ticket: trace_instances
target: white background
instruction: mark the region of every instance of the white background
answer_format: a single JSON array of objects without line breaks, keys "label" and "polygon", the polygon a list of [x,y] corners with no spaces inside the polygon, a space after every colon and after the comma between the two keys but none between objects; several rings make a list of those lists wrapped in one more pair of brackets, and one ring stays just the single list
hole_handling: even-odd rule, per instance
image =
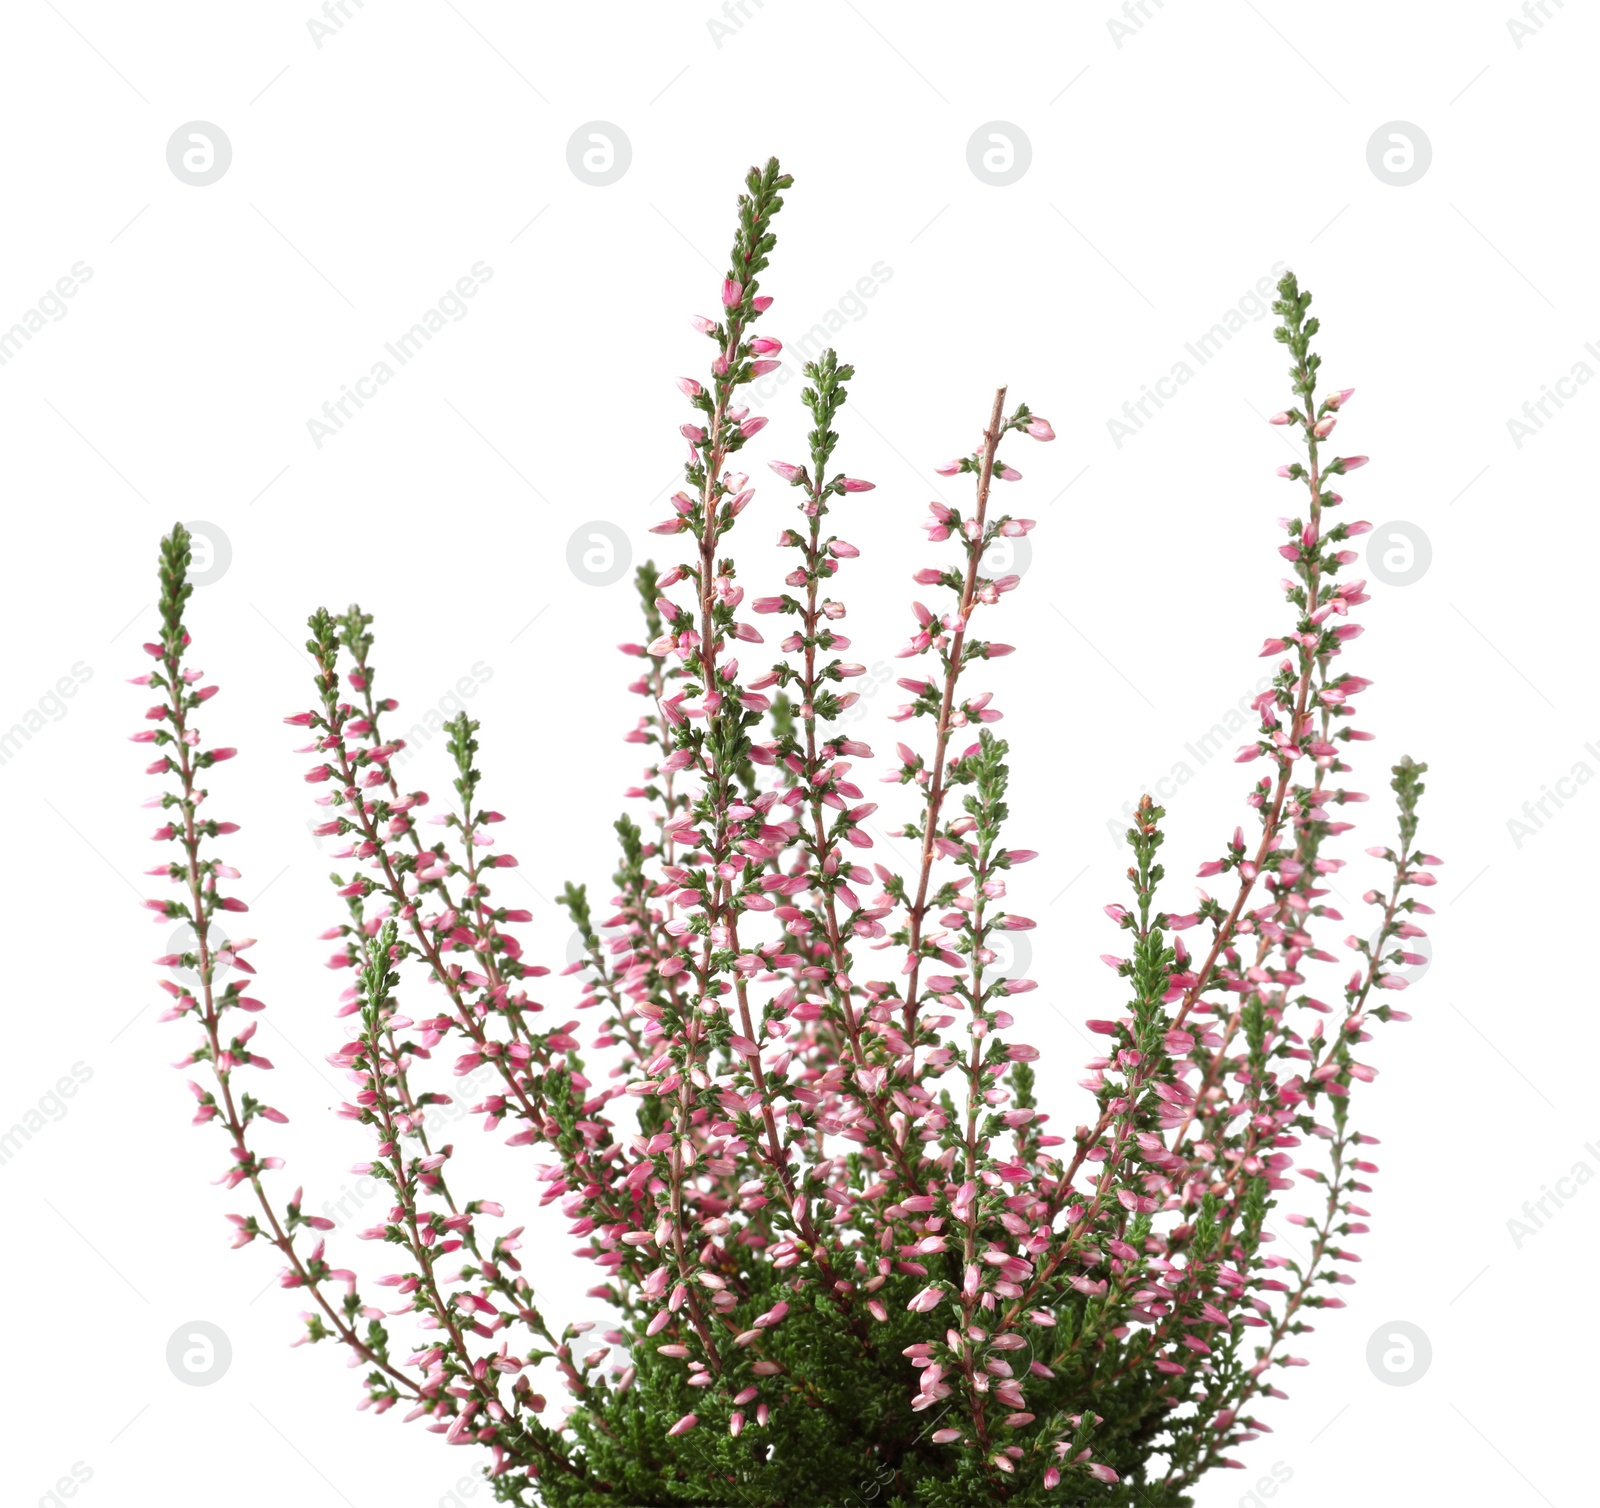
[{"label": "white background", "polygon": [[[1045,1051],[1058,1124],[1082,1117],[1080,1022],[1121,1002],[1101,964],[1123,864],[1106,828],[1143,787],[1186,762],[1196,775],[1170,803],[1171,908],[1242,813],[1247,772],[1185,752],[1257,679],[1259,641],[1286,626],[1277,591],[1283,437],[1260,420],[1288,396],[1269,316],[1251,322],[1120,446],[1107,426],[1280,261],[1316,292],[1327,378],[1359,389],[1338,438],[1375,461],[1346,485],[1350,516],[1414,524],[1431,542],[1432,566],[1409,587],[1376,586],[1348,667],[1372,678],[1358,786],[1376,795],[1348,851],[1389,838],[1386,768],[1402,751],[1430,761],[1422,842],[1444,857],[1432,968],[1370,1053],[1383,1072],[1358,1103],[1383,1165],[1350,1309],[1326,1316],[1242,1471],[1203,1483],[1204,1508],[1242,1503],[1276,1462],[1293,1474],[1274,1501],[1576,1505],[1592,1499],[1587,1448],[1599,1189],[1588,1185],[1518,1248],[1506,1223],[1579,1160],[1600,1171],[1592,975],[1594,784],[1518,839],[1507,823],[1578,763],[1600,771],[1592,693],[1593,389],[1587,385],[1519,446],[1506,424],[1600,340],[1592,262],[1594,16],[1571,4],[1512,36],[1510,3],[1320,5],[1170,0],[1114,37],[1112,4],[974,6],[769,0],[719,37],[704,2],[530,8],[500,0],[370,0],[318,47],[304,6],[17,1],[6,9],[0,328],[20,319],[79,260],[93,277],[0,371],[0,436],[9,538],[0,727],[22,720],[77,663],[93,675],[6,763],[9,1048],[0,1064],[0,1128],[22,1118],[76,1062],[93,1077],[0,1171],[7,1221],[7,1503],[31,1504],[80,1462],[83,1503],[446,1504],[476,1457],[351,1410],[358,1388],[331,1351],[286,1351],[297,1303],[271,1289],[272,1253],[226,1249],[222,1137],[188,1128],[180,1027],[158,1027],[151,958],[167,945],[135,905],[152,861],[136,728],[158,536],[175,519],[212,522],[231,544],[231,567],[192,602],[198,659],[224,686],[205,731],[244,753],[212,781],[252,910],[275,1100],[294,1120],[269,1138],[317,1208],[360,1147],[326,1112],[344,1086],[322,1058],[342,1038],[316,932],[339,916],[282,716],[309,701],[303,618],[319,602],[374,611],[383,685],[415,717],[472,674],[489,784],[524,866],[501,893],[536,909],[530,952],[564,963],[569,928],[545,899],[569,876],[604,889],[636,707],[613,643],[637,635],[629,588],[577,581],[566,548],[580,523],[614,521],[644,550],[681,456],[674,374],[702,371],[707,349],[684,317],[713,303],[743,169],[776,151],[797,181],[779,221],[768,329],[792,341],[841,308],[838,349],[861,368],[840,427],[845,468],[879,483],[840,515],[865,557],[840,578],[861,660],[886,666],[905,635],[925,502],[961,493],[929,468],[971,447],[997,382],[1053,420],[1059,443],[1010,447],[1024,478],[1003,503],[1041,522],[1003,633],[1025,650],[991,674],[1014,750],[1014,840],[1043,850],[1013,894],[1041,922],[1023,1024]],[[425,352],[320,449],[306,423],[480,260],[494,275]],[[530,1219],[530,1270],[557,1320],[585,1312],[562,1221],[535,1216],[526,1164],[487,1145],[481,1193]],[[217,1386],[182,1387],[165,1366],[167,1337],[195,1318],[223,1327],[235,1355]],[[1393,1319],[1422,1327],[1434,1359],[1411,1387],[1385,1387],[1366,1365],[1368,1337]],[[189,121],[215,122],[233,144],[228,173],[198,188],[168,170],[167,140]],[[627,135],[632,165],[604,188],[568,169],[568,138],[596,119]],[[998,120],[1032,143],[1028,172],[998,187],[968,168],[968,138]],[[1368,167],[1369,138],[1399,120],[1432,143],[1428,172],[1399,187]],[[738,535],[752,592],[775,583],[768,545],[790,496],[764,484]],[[799,458],[803,414],[789,382],[749,459]],[[890,744],[884,690],[861,727]],[[413,766],[444,794],[437,742]],[[1340,877],[1354,917],[1369,870]],[[872,299],[850,296],[882,262]]]}]

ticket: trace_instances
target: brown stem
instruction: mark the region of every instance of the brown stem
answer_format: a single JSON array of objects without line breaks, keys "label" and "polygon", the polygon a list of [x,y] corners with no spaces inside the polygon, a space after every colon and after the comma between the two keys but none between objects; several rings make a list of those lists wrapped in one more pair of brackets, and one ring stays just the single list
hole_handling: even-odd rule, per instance
[{"label": "brown stem", "polygon": [[[199,838],[195,818],[196,802],[194,784],[197,771],[185,739],[186,725],[181,664],[177,655],[169,653],[163,661],[167,672],[171,720],[183,792],[184,834],[182,840],[197,948],[203,1023],[210,1049],[212,1066],[223,1101],[223,1119],[237,1149],[246,1149],[246,1129],[231,1093],[231,1071],[221,1068],[220,1014],[216,1007],[213,988],[214,961],[207,936],[211,913],[206,905],[200,877]],[[326,1296],[295,1249],[292,1237],[284,1228],[249,1157],[248,1180],[272,1232],[272,1244],[282,1253],[346,1346],[400,1384],[409,1397],[421,1397],[415,1380],[369,1348]]]},{"label": "brown stem", "polygon": [[954,634],[946,657],[946,671],[935,738],[934,766],[925,801],[923,843],[920,857],[916,898],[909,910],[909,948],[912,964],[904,1005],[905,1033],[911,1045],[911,1074],[915,1075],[915,1041],[923,923],[926,914],[938,822],[945,795],[945,771],[956,687],[962,670],[967,625],[976,606],[977,572],[983,549],[983,535],[995,459],[1002,432],[1002,417],[1007,388],[1001,387],[995,393],[981,456],[975,515],[975,537],[967,541],[967,568],[959,606],[961,626]]}]

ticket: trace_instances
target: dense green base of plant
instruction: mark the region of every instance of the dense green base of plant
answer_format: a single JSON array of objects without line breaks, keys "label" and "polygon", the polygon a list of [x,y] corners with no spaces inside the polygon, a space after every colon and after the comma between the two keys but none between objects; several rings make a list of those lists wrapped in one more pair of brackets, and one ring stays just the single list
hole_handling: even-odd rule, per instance
[{"label": "dense green base of plant", "polygon": [[[1105,1420],[1094,1432],[1094,1458],[1116,1468],[1122,1481],[1104,1485],[1068,1471],[1053,1490],[1041,1486],[1043,1467],[1054,1455],[1020,1463],[1013,1477],[1000,1472],[972,1451],[932,1443],[940,1424],[967,1425],[963,1409],[953,1398],[916,1413],[909,1407],[914,1373],[900,1351],[926,1337],[926,1318],[904,1308],[922,1280],[898,1277],[882,1290],[891,1320],[872,1327],[870,1353],[835,1307],[817,1297],[814,1309],[797,1309],[763,1341],[765,1355],[784,1367],[788,1398],[763,1428],[751,1423],[738,1438],[703,1426],[675,1439],[666,1434],[673,1422],[703,1403],[702,1390],[684,1387],[682,1367],[656,1362],[646,1341],[636,1350],[637,1378],[624,1394],[601,1384],[569,1422],[582,1447],[571,1456],[582,1471],[549,1470],[533,1481],[517,1471],[495,1483],[502,1501],[536,1500],[551,1508],[644,1508],[648,1505],[703,1505],[708,1508],[966,1508],[983,1504],[1064,1508],[1189,1508],[1191,1496],[1161,1482],[1166,1463],[1149,1459],[1172,1425],[1170,1400],[1140,1366],[1117,1376],[1141,1342],[1138,1332],[1073,1365],[1071,1342],[1083,1309],[1061,1312],[1052,1351],[1035,1359],[1018,1352],[1020,1371],[1040,1359],[1057,1375],[1030,1383],[1042,1412],[1096,1396]],[[776,1285],[751,1300],[765,1307],[793,1294]]]}]

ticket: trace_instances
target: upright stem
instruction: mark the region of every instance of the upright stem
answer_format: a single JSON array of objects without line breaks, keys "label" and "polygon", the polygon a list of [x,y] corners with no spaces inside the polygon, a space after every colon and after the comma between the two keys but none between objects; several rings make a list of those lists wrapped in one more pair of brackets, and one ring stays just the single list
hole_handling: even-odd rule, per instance
[{"label": "upright stem", "polygon": [[963,667],[966,629],[976,605],[976,589],[995,458],[1002,433],[1002,418],[1007,389],[1001,386],[995,393],[980,459],[975,518],[975,536],[967,541],[967,566],[958,610],[960,626],[954,631],[948,653],[935,740],[934,763],[924,807],[923,830],[915,898],[909,910],[909,946],[911,966],[903,1010],[906,1036],[911,1048],[909,1071],[915,1076],[915,1032],[920,999],[921,946],[940,816],[946,793],[945,776],[956,689]]}]

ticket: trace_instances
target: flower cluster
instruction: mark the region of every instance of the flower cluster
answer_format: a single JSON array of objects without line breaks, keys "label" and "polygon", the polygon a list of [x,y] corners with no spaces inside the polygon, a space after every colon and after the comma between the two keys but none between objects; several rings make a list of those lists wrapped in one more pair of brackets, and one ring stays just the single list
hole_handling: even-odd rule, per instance
[{"label": "flower cluster", "polygon": [[[214,690],[187,662],[188,535],[179,525],[162,544],[162,620],[146,742],[156,745],[174,898],[148,902],[163,921],[191,924],[193,948],[163,957],[172,1009],[201,1033],[182,1066],[209,1064],[196,1120],[220,1122],[232,1144],[224,1182],[254,1195],[235,1242],[270,1241],[310,1300],[300,1339],[341,1342],[366,1369],[362,1403],[482,1448],[498,1500],[517,1503],[888,1504],[1100,1503],[1179,1508],[1195,1481],[1252,1438],[1311,1311],[1339,1307],[1373,1167],[1349,1110],[1373,1024],[1393,1020],[1436,859],[1414,848],[1423,764],[1395,765],[1399,840],[1366,851],[1386,877],[1363,896],[1373,916],[1338,944],[1342,914],[1328,901],[1346,809],[1367,799],[1342,785],[1363,678],[1341,668],[1364,583],[1338,580],[1356,558],[1332,483],[1366,461],[1320,454],[1352,393],[1318,397],[1310,296],[1286,275],[1276,305],[1295,403],[1273,421],[1300,432],[1306,457],[1280,472],[1304,494],[1285,531],[1287,628],[1264,646],[1277,668],[1240,759],[1263,772],[1245,795],[1251,817],[1198,873],[1210,886],[1184,915],[1161,909],[1163,810],[1145,796],[1128,833],[1130,895],[1109,907],[1122,1010],[1087,1024],[1105,1043],[1082,1082],[1095,1108],[1070,1136],[1049,1129],[1029,1045],[1015,1034],[1034,984],[1006,966],[1002,934],[1035,926],[1009,906],[1014,870],[1036,856],[1008,840],[1008,748],[984,664],[1014,651],[988,634],[1019,577],[991,573],[996,544],[1034,529],[999,500],[1022,477],[1001,447],[1056,438],[1049,423],[999,390],[974,449],[935,470],[971,479],[971,506],[932,503],[904,658],[903,736],[885,770],[899,826],[880,830],[859,781],[874,751],[845,728],[857,676],[839,577],[860,552],[833,529],[874,485],[837,468],[852,369],[830,351],[804,367],[812,426],[804,460],[767,462],[797,505],[778,535],[792,562],[779,591],[748,598],[727,537],[765,508],[739,456],[765,425],[742,390],[776,366],[782,343],[756,331],[773,300],[759,291],[789,179],[774,162],[749,174],[717,314],[693,321],[714,349],[705,375],[677,379],[690,408],[684,485],[656,530],[683,558],[637,573],[646,642],[623,644],[647,709],[626,737],[647,752],[608,905],[598,916],[580,883],[562,895],[582,943],[575,1006],[559,1024],[516,930],[532,918],[495,897],[500,815],[481,801],[475,721],[448,724],[454,794],[439,806],[399,783],[366,613],[310,616],[316,699],[293,717],[326,837],[342,840],[330,969],[348,971],[333,1062],[352,1084],[340,1114],[364,1128],[390,1205],[362,1238],[383,1243],[397,1269],[370,1280],[398,1302],[379,1309],[325,1252],[323,1221],[270,1193],[253,1123],[284,1119],[235,1082],[271,1064],[251,1050],[248,942],[223,936],[236,870],[210,855],[235,826],[210,818],[199,777],[235,751],[202,749],[194,718]],[[484,1131],[528,1156],[506,1165],[564,1219],[615,1321],[601,1336],[546,1323],[499,1203],[459,1191],[431,1112],[471,1075]],[[1303,1260],[1272,1252],[1273,1211],[1309,1231]],[[906,871],[874,859],[883,831],[915,852]],[[551,1417],[540,1384],[566,1390],[566,1414]],[[418,1334],[392,1349],[388,1325],[401,1317]]]}]

